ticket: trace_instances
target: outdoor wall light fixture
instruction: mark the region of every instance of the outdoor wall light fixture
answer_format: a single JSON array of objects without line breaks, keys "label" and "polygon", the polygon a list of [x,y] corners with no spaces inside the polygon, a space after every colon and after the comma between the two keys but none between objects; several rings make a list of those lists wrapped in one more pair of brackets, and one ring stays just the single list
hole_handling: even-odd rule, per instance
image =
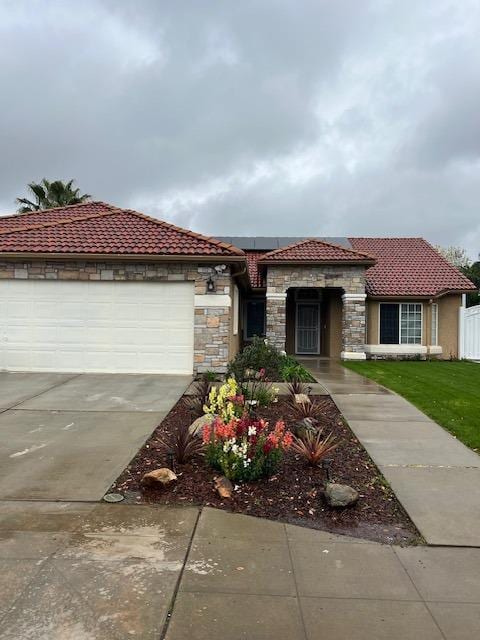
[{"label": "outdoor wall light fixture", "polygon": [[206,289],[208,293],[214,292],[216,287],[215,282],[211,276],[206,282]]}]

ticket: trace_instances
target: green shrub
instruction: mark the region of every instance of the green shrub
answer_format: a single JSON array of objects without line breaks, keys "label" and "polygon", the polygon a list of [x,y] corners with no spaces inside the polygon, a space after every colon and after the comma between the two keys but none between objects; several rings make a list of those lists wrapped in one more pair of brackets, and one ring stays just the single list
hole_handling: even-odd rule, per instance
[{"label": "green shrub", "polygon": [[248,407],[253,411],[255,406],[266,407],[277,401],[277,397],[279,389],[273,386],[273,384],[262,377],[261,372],[254,377],[243,382],[241,386],[241,391]]},{"label": "green shrub", "polygon": [[209,370],[206,370],[202,375],[202,379],[207,381],[211,383],[217,381],[219,377],[217,373],[213,371]]},{"label": "green shrub", "polygon": [[271,381],[284,381],[289,382],[296,380],[303,382],[315,382],[315,380],[302,365],[297,362],[294,358],[279,351],[264,338],[254,337],[251,343],[248,345],[230,362],[228,370],[229,375],[233,375],[237,381],[241,383],[246,380],[253,377],[258,371],[265,370],[264,378]]},{"label": "green shrub", "polygon": [[250,377],[249,370],[257,372],[265,368],[265,377],[271,380],[278,380],[282,360],[282,356],[278,350],[264,339],[259,337],[254,337],[251,343],[244,348],[229,364],[229,374],[234,375],[237,381],[241,382]]},{"label": "green shrub", "polygon": [[258,407],[267,407],[277,400],[277,393],[273,387],[267,383],[262,385],[257,387],[251,399],[256,400]]},{"label": "green shrub", "polygon": [[307,370],[291,356],[285,355],[282,359],[280,367],[280,376],[283,381],[290,382],[296,381],[303,382],[314,382],[314,380]]}]

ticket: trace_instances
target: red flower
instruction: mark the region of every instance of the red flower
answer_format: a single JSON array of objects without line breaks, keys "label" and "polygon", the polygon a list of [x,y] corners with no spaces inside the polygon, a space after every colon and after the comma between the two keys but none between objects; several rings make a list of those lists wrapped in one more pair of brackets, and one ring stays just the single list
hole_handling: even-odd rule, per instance
[{"label": "red flower", "polygon": [[209,424],[205,424],[203,428],[202,435],[203,441],[204,443],[208,443],[210,441],[212,430],[211,431],[211,427]]},{"label": "red flower", "polygon": [[293,441],[293,437],[291,432],[290,431],[286,431],[283,437],[282,445],[284,449],[288,449],[291,445]]},{"label": "red flower", "polygon": [[236,434],[236,424],[235,419],[226,424],[219,419],[217,419],[213,425],[215,437],[222,439],[227,439],[234,438]]},{"label": "red flower", "polygon": [[259,419],[261,420],[257,421],[254,423],[257,429],[257,434],[258,434],[265,430],[266,427],[268,427],[268,422],[267,422],[263,419]]},{"label": "red flower", "polygon": [[263,453],[266,455],[268,455],[271,451],[273,448],[273,444],[267,439],[263,446]]},{"label": "red flower", "polygon": [[278,448],[280,440],[278,436],[273,432],[271,432],[267,437],[267,438],[266,442],[270,444],[272,449],[273,448]]}]

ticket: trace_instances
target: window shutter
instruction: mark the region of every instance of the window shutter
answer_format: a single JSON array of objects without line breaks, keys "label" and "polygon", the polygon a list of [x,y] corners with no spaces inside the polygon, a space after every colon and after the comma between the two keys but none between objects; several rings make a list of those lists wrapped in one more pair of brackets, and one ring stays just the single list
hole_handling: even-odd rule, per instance
[{"label": "window shutter", "polygon": [[380,344],[399,344],[399,304],[388,304],[382,303],[380,306]]}]

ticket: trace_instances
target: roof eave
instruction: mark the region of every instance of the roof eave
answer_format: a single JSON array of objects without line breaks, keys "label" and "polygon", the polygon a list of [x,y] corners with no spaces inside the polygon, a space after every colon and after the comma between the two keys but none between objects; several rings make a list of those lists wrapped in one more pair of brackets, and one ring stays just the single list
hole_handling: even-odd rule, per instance
[{"label": "roof eave", "polygon": [[140,254],[106,253],[80,253],[36,252],[0,252],[0,258],[11,259],[30,259],[53,260],[79,259],[80,260],[111,260],[120,261],[124,260],[133,261],[151,261],[174,262],[216,262],[220,263],[241,262],[246,262],[245,255],[222,255],[184,254]]},{"label": "roof eave", "polygon": [[438,292],[432,297],[438,298],[451,294],[456,294],[461,295],[471,293],[478,291],[478,290],[474,285],[472,288],[458,289],[446,289]]},{"label": "roof eave", "polygon": [[410,299],[414,298],[423,299],[437,299],[449,295],[459,295],[471,293],[477,289],[447,289],[435,293],[425,294],[414,293],[394,294],[390,293],[376,294],[367,293],[368,299],[379,299],[383,300],[388,299]]},{"label": "roof eave", "polygon": [[325,260],[294,260],[296,259],[282,260],[279,259],[275,260],[259,260],[257,265],[262,266],[287,265],[304,265],[308,266],[315,265],[349,265],[354,266],[358,265],[365,266],[373,266],[377,262],[373,259],[366,259],[364,260],[360,259],[356,260],[356,259],[343,260],[339,259]]}]

